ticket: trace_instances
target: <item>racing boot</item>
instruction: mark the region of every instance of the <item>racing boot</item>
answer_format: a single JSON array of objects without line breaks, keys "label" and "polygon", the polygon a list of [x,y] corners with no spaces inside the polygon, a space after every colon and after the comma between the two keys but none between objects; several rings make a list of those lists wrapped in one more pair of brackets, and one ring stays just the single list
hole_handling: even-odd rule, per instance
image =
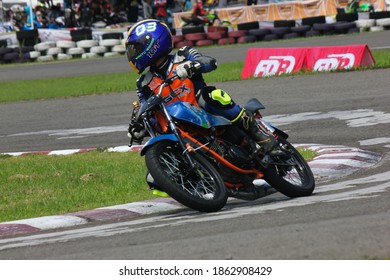
[{"label": "racing boot", "polygon": [[153,195],[166,198],[169,197],[169,194],[168,194],[159,188],[156,184],[153,178],[149,172],[148,171],[146,178],[147,183],[149,186],[150,190],[152,190]]},{"label": "racing boot", "polygon": [[254,150],[254,153],[259,154],[263,154],[264,156],[263,161],[269,161],[269,155],[276,155],[279,151],[274,149],[277,145],[277,141],[273,136],[263,132],[256,125],[254,120],[252,116],[243,109],[240,114],[239,117],[232,121],[232,123],[240,128],[246,132],[258,145]]}]

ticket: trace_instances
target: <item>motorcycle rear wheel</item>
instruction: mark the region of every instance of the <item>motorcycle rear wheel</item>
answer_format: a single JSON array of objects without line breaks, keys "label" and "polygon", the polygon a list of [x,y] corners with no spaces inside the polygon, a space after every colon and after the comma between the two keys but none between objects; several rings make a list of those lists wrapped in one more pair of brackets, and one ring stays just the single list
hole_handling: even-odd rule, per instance
[{"label": "motorcycle rear wheel", "polygon": [[315,187],[315,181],[314,176],[309,166],[306,161],[296,149],[286,140],[280,137],[278,139],[280,143],[286,147],[289,152],[289,156],[273,157],[269,167],[263,170],[264,178],[273,188],[285,195],[292,198],[297,197],[307,196],[311,195]]},{"label": "motorcycle rear wheel", "polygon": [[182,151],[175,142],[167,141],[162,141],[157,143],[148,149],[145,154],[146,165],[156,184],[173,198],[184,205],[195,210],[203,212],[216,212],[225,206],[228,196],[222,178],[213,166],[202,156],[196,153],[191,153],[191,158],[195,166],[189,165],[184,156]]}]

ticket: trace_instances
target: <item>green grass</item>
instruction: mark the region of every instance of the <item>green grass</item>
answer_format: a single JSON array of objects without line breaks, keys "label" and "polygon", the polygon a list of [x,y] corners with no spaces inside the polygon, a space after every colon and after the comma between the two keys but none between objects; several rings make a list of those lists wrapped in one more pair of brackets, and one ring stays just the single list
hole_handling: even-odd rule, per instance
[{"label": "green grass", "polygon": [[[0,102],[10,102],[56,98],[63,98],[90,95],[126,92],[135,90],[135,83],[138,75],[129,69],[130,72],[89,76],[60,78],[40,79],[20,81],[0,82]],[[232,80],[239,80],[243,63],[234,62],[221,65],[218,70],[207,74],[206,81],[220,82]]]},{"label": "green grass", "polygon": [[[89,76],[60,78],[42,79],[20,81],[0,82],[0,102],[13,102],[25,100],[36,100],[54,98],[63,98],[99,94],[120,93],[135,90],[135,82],[138,76],[129,69],[129,72],[123,73],[109,74]],[[225,63],[219,65],[217,70],[203,75],[207,83],[241,80],[241,72],[245,62],[231,62]],[[372,52],[377,64],[368,69],[382,68],[390,68],[390,50],[375,50]]]},{"label": "green grass", "polygon": [[88,152],[65,156],[30,155],[17,157],[5,156],[0,156],[0,168],[1,172],[0,181],[0,222],[34,217],[72,212],[100,207],[126,203],[154,198],[149,190],[145,180],[146,169],[143,158],[137,152],[131,153]]},{"label": "green grass", "polygon": [[[145,180],[146,168],[143,157],[137,152],[122,153],[93,151],[94,152],[81,153],[70,155],[28,155],[16,157],[5,155],[0,155],[0,168],[1,172],[0,183],[0,222],[81,211],[101,207],[127,203],[155,198],[152,194]],[[300,153],[309,161],[315,156],[315,152],[307,149],[299,149]]]}]

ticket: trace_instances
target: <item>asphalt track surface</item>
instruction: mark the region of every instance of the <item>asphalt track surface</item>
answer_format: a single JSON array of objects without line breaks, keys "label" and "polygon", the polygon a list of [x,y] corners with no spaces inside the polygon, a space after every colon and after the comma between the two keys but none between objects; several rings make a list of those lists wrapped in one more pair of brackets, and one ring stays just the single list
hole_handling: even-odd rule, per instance
[{"label": "asphalt track surface", "polygon": [[[289,200],[278,193],[253,202],[233,202],[218,214],[203,214],[190,211],[173,211],[169,213],[152,215],[147,219],[125,220],[98,223],[70,230],[15,237],[14,241],[1,238],[4,243],[20,244],[12,248],[0,247],[0,258],[5,259],[345,259],[390,258],[390,241],[387,235],[390,231],[389,152],[390,138],[389,85],[390,69],[369,71],[284,77],[223,83],[218,85],[231,93],[240,104],[252,96],[259,97],[266,107],[265,114],[271,121],[290,133],[292,143],[315,143],[355,147],[381,154],[381,159],[378,164],[345,177],[341,176],[318,184],[317,192],[309,198]],[[0,104],[0,112],[2,131],[0,135],[0,152],[124,145],[127,141],[121,128],[126,124],[129,104],[135,93],[123,94],[7,104]],[[279,42],[278,46],[300,44],[312,45],[339,44],[367,43],[371,48],[387,48],[390,44],[388,31],[375,34],[364,34],[357,36],[340,36],[288,42]],[[234,61],[245,54],[247,45],[223,48],[226,55]],[[106,128],[105,133],[82,134],[83,129],[100,126]],[[69,64],[65,63],[60,68],[65,76]],[[211,48],[201,52],[213,56]],[[222,51],[218,50],[219,59],[223,62]],[[116,64],[115,59],[106,62]]]}]

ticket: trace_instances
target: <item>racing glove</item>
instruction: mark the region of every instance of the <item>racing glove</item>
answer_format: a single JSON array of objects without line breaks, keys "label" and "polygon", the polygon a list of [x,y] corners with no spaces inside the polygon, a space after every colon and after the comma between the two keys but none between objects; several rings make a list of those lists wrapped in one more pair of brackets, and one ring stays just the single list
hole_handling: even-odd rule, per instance
[{"label": "racing glove", "polygon": [[196,66],[195,68],[196,63],[192,61],[185,61],[177,66],[175,70],[177,75],[181,81],[187,78],[191,78],[195,73],[197,69]]},{"label": "racing glove", "polygon": [[133,121],[129,124],[128,133],[128,137],[132,139],[132,141],[141,144],[146,134],[146,130],[143,124],[138,122]]}]

